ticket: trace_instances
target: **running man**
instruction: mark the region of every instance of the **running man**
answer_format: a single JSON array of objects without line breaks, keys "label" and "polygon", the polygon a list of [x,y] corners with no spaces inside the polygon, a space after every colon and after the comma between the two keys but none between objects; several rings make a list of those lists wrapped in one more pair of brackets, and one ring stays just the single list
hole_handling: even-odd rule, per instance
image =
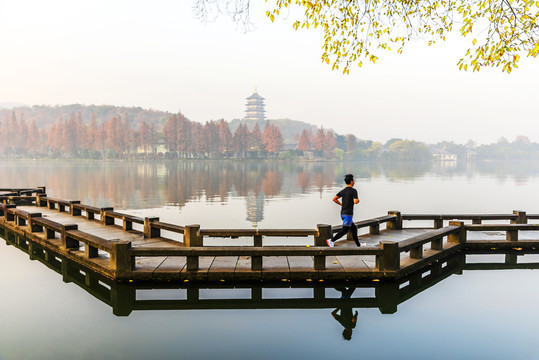
[{"label": "running man", "polygon": [[[354,184],[353,174],[348,174],[343,178],[347,186],[343,189],[333,198],[333,202],[341,206],[341,217],[343,221],[342,229],[330,239],[326,240],[329,247],[334,247],[334,242],[346,234],[351,230],[353,239],[357,246],[361,246],[358,239],[357,232],[357,228],[352,219],[353,217],[353,211],[354,205],[359,203],[357,190],[353,188]],[[341,198],[342,202],[338,200]]]}]

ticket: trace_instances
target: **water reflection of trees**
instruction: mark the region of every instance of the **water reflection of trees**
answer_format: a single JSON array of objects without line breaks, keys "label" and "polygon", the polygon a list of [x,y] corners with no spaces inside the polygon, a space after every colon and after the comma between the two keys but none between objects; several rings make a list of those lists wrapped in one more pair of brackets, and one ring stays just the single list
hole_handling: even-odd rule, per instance
[{"label": "water reflection of trees", "polygon": [[190,202],[203,199],[208,202],[227,202],[231,196],[247,199],[247,218],[254,222],[262,220],[264,200],[275,197],[291,197],[301,193],[319,192],[341,185],[343,174],[352,173],[359,179],[386,177],[390,179],[416,179],[428,173],[443,176],[461,175],[472,176],[476,173],[493,174],[502,180],[509,176],[521,182],[539,174],[539,162],[488,162],[458,163],[454,166],[442,166],[438,163],[418,162],[289,162],[267,161],[204,161],[185,160],[162,162],[94,162],[26,161],[20,162],[10,161],[2,162],[3,175],[0,185],[12,187],[47,186],[49,195],[66,199],[79,200],[91,205],[125,208],[140,208],[159,207],[167,204],[181,207]]},{"label": "water reflection of trees", "polygon": [[290,196],[296,193],[312,191],[332,187],[339,176],[337,167],[332,163],[285,164],[272,161],[174,161],[157,163],[137,162],[133,163],[119,162],[50,162],[5,162],[3,166],[4,174],[2,182],[7,186],[29,186],[46,185],[51,196],[69,199],[80,199],[86,203],[99,206],[110,205],[125,208],[140,208],[167,205],[183,206],[189,202],[204,199],[209,202],[225,202],[232,196],[239,197],[270,198],[278,196]]}]

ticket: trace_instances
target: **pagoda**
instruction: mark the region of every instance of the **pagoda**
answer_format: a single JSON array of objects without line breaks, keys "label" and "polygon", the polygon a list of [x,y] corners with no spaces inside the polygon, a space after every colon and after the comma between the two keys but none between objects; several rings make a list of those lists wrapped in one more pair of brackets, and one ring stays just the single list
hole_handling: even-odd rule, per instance
[{"label": "pagoda", "polygon": [[258,94],[255,85],[255,89],[253,94],[247,98],[246,108],[246,112],[244,120],[254,120],[258,122],[266,120],[264,106],[265,106],[264,101],[265,99]]}]

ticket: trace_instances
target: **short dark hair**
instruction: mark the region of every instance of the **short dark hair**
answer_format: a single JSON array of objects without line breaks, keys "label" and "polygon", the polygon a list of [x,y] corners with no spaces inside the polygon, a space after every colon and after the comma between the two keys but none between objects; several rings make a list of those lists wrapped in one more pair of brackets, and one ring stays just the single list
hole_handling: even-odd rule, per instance
[{"label": "short dark hair", "polygon": [[352,174],[347,174],[346,176],[345,174],[344,180],[347,185],[349,185],[354,179]]}]

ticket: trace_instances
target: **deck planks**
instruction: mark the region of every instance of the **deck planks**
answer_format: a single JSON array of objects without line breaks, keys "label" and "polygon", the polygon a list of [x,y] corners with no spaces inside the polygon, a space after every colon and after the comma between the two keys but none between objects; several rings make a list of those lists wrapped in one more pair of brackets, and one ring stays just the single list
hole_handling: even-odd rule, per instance
[{"label": "deck planks", "polygon": [[[325,257],[325,270],[314,270],[314,256],[264,256],[262,271],[252,271],[251,256],[200,256],[198,270],[187,271],[187,256],[140,256],[135,259],[136,268],[133,272],[138,279],[152,280],[241,281],[293,281],[304,280],[311,281],[334,280],[344,280],[362,278],[377,278],[383,273],[377,269],[375,256],[340,255]],[[30,213],[39,210],[44,218],[63,224],[76,224],[80,230],[107,240],[115,240],[130,241],[133,248],[158,248],[167,249],[185,246],[182,242],[165,237],[145,238],[142,231],[136,230],[124,231],[119,220],[113,225],[104,225],[98,220],[89,220],[84,216],[72,216],[68,213],[44,207],[26,206],[21,205],[16,208]],[[400,230],[382,230],[378,235],[364,234],[359,236],[360,242],[370,248],[378,247],[381,241],[397,242],[404,241],[432,230],[425,228],[407,228]],[[415,268],[424,263],[428,257],[438,257],[456,245],[445,243],[443,252],[430,249],[430,243],[424,243],[422,253],[424,259],[412,259],[409,252],[400,253],[400,269]],[[469,243],[475,240],[497,241],[506,239],[505,231],[467,231]],[[61,240],[58,233],[55,239],[45,239],[45,233],[32,233],[33,237],[49,244],[53,250],[61,247]],[[97,257],[85,260],[105,269],[109,268],[110,258],[101,254]],[[519,240],[538,241],[539,247],[539,231],[519,231]],[[355,248],[355,242],[344,238],[336,242],[336,247]],[[80,250],[67,250],[68,254],[84,259],[84,251]],[[164,230],[163,234],[170,234]],[[21,227],[26,234],[26,229]]]}]

